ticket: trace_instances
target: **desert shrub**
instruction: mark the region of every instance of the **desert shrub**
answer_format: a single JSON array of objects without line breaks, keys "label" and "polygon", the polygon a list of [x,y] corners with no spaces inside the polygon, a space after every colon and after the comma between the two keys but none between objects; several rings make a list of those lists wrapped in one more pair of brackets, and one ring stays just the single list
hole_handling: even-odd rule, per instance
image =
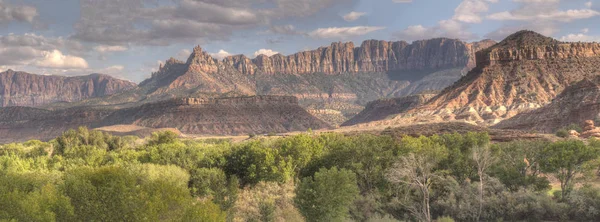
[{"label": "desert shrub", "polygon": [[589,186],[585,186],[581,188],[572,192],[566,202],[569,207],[569,213],[568,211],[569,218],[574,220],[581,221],[600,221],[600,189]]},{"label": "desert shrub", "polygon": [[569,137],[569,131],[565,129],[559,129],[561,130],[557,130],[555,134],[557,136],[562,138],[566,138]]}]

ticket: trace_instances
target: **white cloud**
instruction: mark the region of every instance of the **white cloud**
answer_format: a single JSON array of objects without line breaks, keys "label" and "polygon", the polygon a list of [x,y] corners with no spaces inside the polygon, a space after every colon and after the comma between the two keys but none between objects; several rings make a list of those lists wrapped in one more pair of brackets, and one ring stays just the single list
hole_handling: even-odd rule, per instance
[{"label": "white cloud", "polygon": [[358,26],[354,27],[338,27],[324,28],[320,28],[307,34],[311,37],[316,38],[330,38],[343,39],[351,37],[364,35],[372,32],[380,30],[385,29],[385,27],[371,26]]},{"label": "white cloud", "polygon": [[395,3],[410,3],[414,0],[391,0]]},{"label": "white cloud", "polygon": [[65,55],[59,50],[54,50],[52,51],[46,51],[42,53],[43,57],[35,62],[35,66],[47,68],[68,69],[83,69],[88,68],[88,64],[86,60],[80,57]]},{"label": "white cloud", "polygon": [[455,10],[455,14],[453,18],[454,20],[467,23],[481,23],[482,21],[480,14],[489,11],[489,3],[495,3],[499,0],[464,0]]},{"label": "white cloud", "polygon": [[569,23],[577,20],[590,18],[600,16],[600,12],[589,8],[575,9],[562,9],[560,0],[512,0],[520,4],[518,8],[508,11],[504,11],[488,15],[486,18],[499,21],[506,21],[507,25],[485,35],[488,39],[501,40],[512,32],[524,29],[532,30],[548,36],[554,35],[560,31],[561,23]]},{"label": "white cloud", "polygon": [[279,53],[279,52],[271,50],[272,49],[259,49],[258,51],[254,52],[254,57],[256,57],[260,55],[262,55],[271,56]]},{"label": "white cloud", "polygon": [[589,2],[586,2],[585,5],[587,8],[592,8],[593,4],[590,0]]},{"label": "white cloud", "polygon": [[407,28],[394,34],[395,37],[401,40],[411,41],[418,40],[428,39],[436,37],[440,37],[455,38],[459,39],[466,40],[472,39],[476,37],[473,33],[469,32],[465,25],[457,21],[451,19],[449,20],[445,20],[439,21],[437,26],[429,27],[425,27],[421,25],[410,26]]},{"label": "white cloud", "polygon": [[354,21],[367,14],[364,12],[359,12],[353,11],[349,13],[343,16],[342,16],[345,21]]},{"label": "white cloud", "polygon": [[561,41],[570,42],[600,42],[600,36],[591,36],[586,34],[590,31],[586,28],[582,30],[581,29],[581,33],[573,34],[569,34],[561,37],[560,39]]},{"label": "white cloud", "polygon": [[511,12],[506,11],[493,14],[489,15],[488,18],[494,20],[498,20],[502,21],[507,20],[521,21],[544,20],[548,20],[562,22],[569,22],[574,20],[591,18],[600,15],[600,13],[594,10],[588,9],[582,9],[578,10],[574,10],[560,11],[549,12],[537,14],[519,14]]},{"label": "white cloud", "polygon": [[222,49],[220,50],[216,53],[210,53],[210,54],[212,57],[220,60],[225,58],[226,57],[227,57],[232,55],[228,52]]},{"label": "white cloud", "polygon": [[495,13],[487,16],[488,19],[503,21],[518,21],[539,22],[547,21],[556,22],[570,22],[575,20],[591,18],[600,15],[600,12],[590,9],[590,7],[581,9],[571,9],[563,10],[560,6],[560,0],[512,0],[521,4],[517,9]]},{"label": "white cloud", "polygon": [[123,46],[114,46],[104,45],[101,45],[94,47],[94,50],[101,53],[110,52],[118,52],[127,51],[128,49],[127,47]]}]

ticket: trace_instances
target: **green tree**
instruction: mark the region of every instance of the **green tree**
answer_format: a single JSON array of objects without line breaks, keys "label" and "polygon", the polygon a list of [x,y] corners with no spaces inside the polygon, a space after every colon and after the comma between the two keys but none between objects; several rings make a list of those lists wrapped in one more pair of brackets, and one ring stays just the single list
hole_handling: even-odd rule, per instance
[{"label": "green tree", "polygon": [[542,151],[550,142],[538,140],[533,141],[517,141],[495,144],[493,149],[497,150],[500,162],[499,160],[490,168],[490,176],[496,177],[512,191],[516,191],[523,188],[527,189],[531,188],[537,191],[542,191],[550,188],[550,184],[547,177],[540,176],[541,171],[540,166],[540,162],[542,154]]},{"label": "green tree", "polygon": [[324,168],[315,173],[314,177],[303,178],[302,182],[297,188],[295,202],[300,211],[308,221],[343,221],[348,215],[350,206],[358,194],[358,188],[356,184],[356,177],[353,172],[344,169],[338,170],[336,166],[330,169]]},{"label": "green tree", "polygon": [[148,142],[148,145],[152,145],[167,144],[177,142],[177,138],[180,136],[174,132],[170,131],[160,131],[162,132],[157,132],[153,133],[151,137]]},{"label": "green tree", "polygon": [[69,199],[57,188],[56,183],[61,179],[61,174],[56,172],[32,171],[19,173],[9,172],[5,174],[0,173],[0,220],[31,221],[72,221],[74,216],[74,209]]},{"label": "green tree", "polygon": [[258,140],[254,140],[237,146],[233,148],[231,153],[226,156],[226,161],[225,172],[229,175],[236,175],[240,180],[242,185],[253,184],[263,181],[285,182],[291,179],[293,175],[292,163],[286,161],[280,154],[280,150],[278,149],[269,147],[265,144]]},{"label": "green tree", "polygon": [[62,188],[70,199],[74,207],[75,216],[82,221],[168,221],[178,220],[196,211],[188,212],[188,206],[195,204],[187,188],[189,177],[186,171],[175,166],[160,166],[149,164],[142,165],[108,166],[94,168],[86,167],[75,168],[66,172],[64,184]]},{"label": "green tree", "polygon": [[561,184],[561,198],[564,200],[569,194],[573,188],[573,181],[577,175],[591,169],[586,167],[586,163],[597,158],[600,154],[600,147],[596,146],[589,146],[578,140],[567,140],[563,141],[559,141],[551,144],[544,148],[542,152],[542,159],[540,162],[541,170],[546,173],[554,174]]}]

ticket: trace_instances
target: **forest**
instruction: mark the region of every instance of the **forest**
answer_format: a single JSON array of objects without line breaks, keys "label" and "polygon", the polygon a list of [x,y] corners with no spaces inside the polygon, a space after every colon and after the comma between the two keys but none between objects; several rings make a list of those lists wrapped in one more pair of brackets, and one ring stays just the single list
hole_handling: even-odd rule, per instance
[{"label": "forest", "polygon": [[541,140],[492,143],[487,133],[449,134],[417,137],[364,134],[351,135],[307,132],[302,134],[284,137],[257,136],[242,142],[219,139],[183,139],[168,131],[156,133],[147,138],[113,136],[102,132],[81,128],[65,132],[59,137],[47,142],[33,141],[0,145],[0,221],[600,221],[600,188],[598,180],[600,161],[600,140],[562,139],[554,142]]}]

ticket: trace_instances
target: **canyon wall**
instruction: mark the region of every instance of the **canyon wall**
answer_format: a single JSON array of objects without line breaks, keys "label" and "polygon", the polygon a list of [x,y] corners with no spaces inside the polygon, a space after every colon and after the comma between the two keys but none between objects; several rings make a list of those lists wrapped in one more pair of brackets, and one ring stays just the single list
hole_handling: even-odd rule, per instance
[{"label": "canyon wall", "polygon": [[334,43],[327,47],[321,47],[315,50],[301,52],[287,56],[279,54],[271,56],[261,55],[251,60],[244,56],[240,55],[225,58],[223,63],[231,65],[244,74],[254,74],[258,72],[266,74],[297,74],[320,73],[330,74],[368,72],[408,71],[423,70],[437,70],[452,67],[456,67],[469,65],[474,66],[474,51],[490,46],[495,43],[489,39],[476,43],[465,43],[459,40],[440,38],[435,39],[416,41],[411,44],[403,41],[392,42],[377,40],[367,40],[357,47],[351,42],[344,43],[340,42]]}]

